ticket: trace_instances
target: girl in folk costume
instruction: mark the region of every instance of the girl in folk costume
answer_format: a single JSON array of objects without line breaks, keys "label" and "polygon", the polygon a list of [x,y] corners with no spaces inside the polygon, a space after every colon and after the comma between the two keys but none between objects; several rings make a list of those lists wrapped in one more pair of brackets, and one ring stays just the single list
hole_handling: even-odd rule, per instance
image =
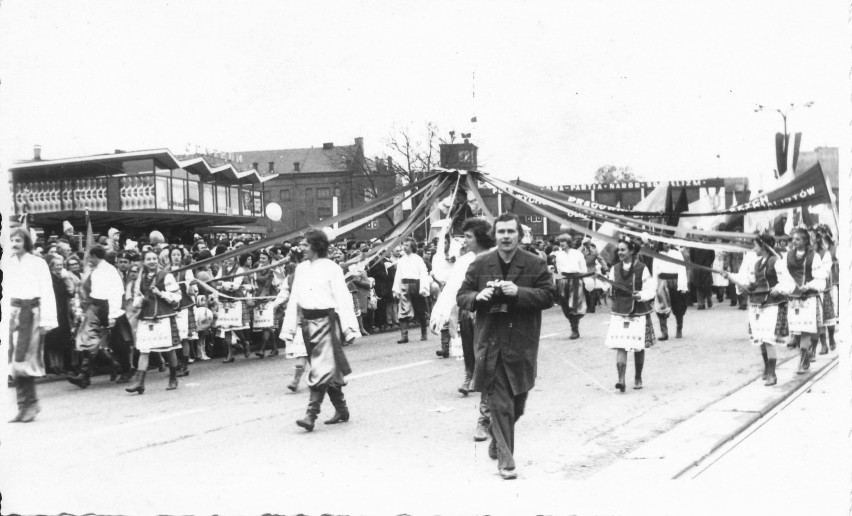
[{"label": "girl in folk costume", "polygon": [[145,388],[145,379],[150,352],[164,353],[169,365],[169,381],[167,390],[174,390],[178,387],[177,372],[178,364],[175,351],[182,346],[176,320],[176,308],[180,305],[181,295],[180,288],[171,272],[159,266],[158,254],[154,251],[145,251],[142,257],[144,269],[134,287],[134,306],[140,308],[136,338],[136,346],[140,354],[135,384],[125,390],[131,393],[136,392],[143,395]]},{"label": "girl in folk costume", "polygon": [[32,422],[40,411],[36,393],[35,378],[44,376],[44,334],[58,326],[55,294],[48,265],[44,260],[32,254],[33,244],[29,231],[21,227],[11,230],[9,250],[4,261],[3,295],[11,299],[11,307],[8,313],[9,322],[8,347],[9,373],[14,378],[18,408],[17,414],[10,422]]},{"label": "girl in folk costume", "polygon": [[300,244],[307,259],[297,266],[281,335],[289,346],[299,328],[299,318],[311,368],[308,380],[310,399],[305,417],[297,421],[298,425],[308,431],[312,431],[326,391],[335,409],[335,415],[324,423],[333,424],[348,421],[349,412],[343,393],[344,378],[351,370],[342,348],[344,342],[350,343],[360,335],[351,296],[346,286],[342,270],[338,265],[326,258],[329,245],[328,237],[322,230],[309,230]]},{"label": "girl in folk costume", "polygon": [[[224,332],[224,337],[227,344],[228,356],[222,363],[231,363],[235,361],[233,354],[233,345],[234,333],[249,328],[250,324],[250,318],[248,309],[243,300],[233,300],[228,297],[240,298],[245,296],[245,290],[243,286],[244,276],[238,276],[225,281],[219,282],[222,293],[230,297],[220,296],[217,319],[220,330]],[[245,272],[238,264],[234,257],[229,257],[223,261],[223,265],[219,270],[216,278],[221,278]],[[244,356],[248,359],[249,351],[248,343],[244,343]]]},{"label": "girl in folk costume", "polygon": [[637,242],[625,239],[618,243],[617,251],[619,262],[610,270],[610,280],[613,282],[610,325],[605,345],[609,348],[617,350],[617,364],[618,380],[615,387],[623,393],[625,389],[625,376],[628,351],[633,351],[635,368],[634,390],[643,388],[641,373],[644,365],[645,349],[653,346],[655,337],[650,315],[653,309],[652,302],[656,294],[656,284],[647,267],[636,258],[642,246]]},{"label": "girl in folk costume", "polygon": [[[675,315],[676,325],[676,338],[682,338],[683,320],[688,304],[688,280],[686,267],[658,259],[653,262],[653,275],[657,283],[657,289],[654,304],[654,309],[659,319],[661,334],[658,340],[663,341],[668,340],[668,319],[670,314]],[[674,249],[669,243],[659,242],[657,251],[662,254],[682,261],[686,261],[681,251]]]},{"label": "girl in folk costume", "polygon": [[784,344],[789,334],[787,319],[788,304],[785,296],[780,293],[779,284],[782,280],[789,281],[784,260],[774,254],[773,250],[775,243],[774,237],[768,234],[762,234],[755,241],[753,251],[759,256],[746,275],[725,273],[728,279],[742,288],[748,294],[749,312],[749,323],[752,344],[760,347],[764,365],[763,378],[767,387],[778,383],[775,371],[777,360],[776,346]]},{"label": "girl in folk costume", "polygon": [[576,339],[580,337],[579,330],[579,321],[587,313],[587,304],[583,277],[587,272],[587,264],[583,254],[578,248],[583,239],[583,235],[575,235],[573,242],[568,234],[562,234],[557,237],[559,248],[554,254],[556,272],[557,300],[565,316],[569,321],[571,332],[570,339]]},{"label": "girl in folk costume", "polygon": [[[815,351],[821,329],[824,325],[821,294],[824,290],[827,271],[825,269],[822,260],[813,250],[808,232],[802,228],[793,229],[792,242],[793,248],[789,251],[786,259],[787,281],[782,280],[776,288],[789,297],[788,312],[788,322],[791,334],[800,335],[800,362],[797,374],[803,374],[807,369]],[[806,344],[805,337],[809,337],[810,345]]]},{"label": "girl in folk costume", "polygon": [[837,248],[833,240],[832,233],[828,227],[822,227],[822,236],[824,244],[831,258],[831,263],[828,276],[830,287],[827,295],[831,296],[834,312],[834,318],[830,319],[826,318],[825,323],[827,328],[830,351],[834,351],[836,347],[835,336],[835,328],[838,322],[839,314],[839,264],[837,256]]},{"label": "girl in folk costume", "polygon": [[[196,333],[196,322],[194,310],[194,297],[197,292],[195,278],[191,269],[172,274],[180,287],[181,298],[177,309],[176,320],[181,341],[181,356],[178,377],[189,375],[187,364],[190,358],[190,351],[189,340],[191,335]],[[184,265],[185,255],[184,249],[179,246],[170,250],[169,255],[171,265],[167,270],[176,270]]]},{"label": "girl in folk costume", "polygon": [[826,339],[830,335],[832,344],[831,348],[833,351],[835,347],[834,338],[834,332],[837,321],[837,314],[835,298],[832,294],[833,287],[832,278],[833,265],[835,260],[825,240],[825,229],[821,227],[814,230],[810,230],[809,234],[811,241],[815,243],[814,250],[817,256],[821,257],[826,275],[825,287],[822,293],[823,309],[823,319],[824,325],[820,332],[819,337],[821,348],[819,354],[823,355],[829,352]]},{"label": "girl in folk costume", "polygon": [[[308,361],[307,358],[307,351],[302,333],[299,328],[295,334],[292,342],[286,342],[285,353],[285,358],[292,358],[296,359],[293,379],[287,387],[291,392],[297,392],[300,381]],[[286,265],[286,269],[287,273],[285,281],[281,283],[276,298],[273,302],[273,305],[277,311],[281,307],[287,308],[293,284],[296,267],[302,256],[300,251],[299,253],[290,253],[293,257],[294,261]],[[280,335],[281,340],[286,340],[287,335],[285,334],[282,319],[282,329]],[[302,325],[302,320],[296,320],[300,329]]]},{"label": "girl in folk costume", "polygon": [[[265,297],[277,296],[277,289],[274,283],[274,272],[272,268],[254,273],[255,297],[261,298],[254,301],[252,331],[261,333],[261,349],[255,355],[262,359],[265,355],[267,345],[271,348],[269,356],[275,356],[279,354],[273,335],[275,328],[275,310],[274,299],[261,299]],[[259,256],[258,269],[270,265],[271,261],[270,255],[265,251],[261,251]]]}]

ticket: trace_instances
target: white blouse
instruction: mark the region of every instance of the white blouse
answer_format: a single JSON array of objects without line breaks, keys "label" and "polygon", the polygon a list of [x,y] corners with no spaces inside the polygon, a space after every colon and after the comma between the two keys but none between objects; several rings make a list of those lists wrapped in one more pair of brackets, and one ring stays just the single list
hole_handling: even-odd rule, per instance
[{"label": "white blouse", "polygon": [[[677,274],[677,290],[683,292],[688,291],[687,271],[685,265],[680,265],[662,260],[657,259],[653,260],[654,276],[657,280],[661,274]],[[674,248],[667,251],[661,252],[660,254],[683,261],[686,261],[682,253]]]},{"label": "white blouse", "polygon": [[396,271],[392,290],[396,294],[402,294],[402,279],[411,279],[420,280],[420,295],[428,295],[430,290],[430,275],[423,259],[417,253],[412,253],[400,257],[396,264]]},{"label": "white blouse", "polygon": [[561,249],[554,252],[556,269],[558,274],[556,279],[563,279],[562,273],[587,273],[588,270],[584,255],[578,249],[569,248],[566,252]]},{"label": "white blouse", "polygon": [[30,253],[25,253],[19,258],[8,251],[9,258],[5,262],[3,280],[3,297],[10,299],[14,298],[24,300],[40,298],[40,326],[46,329],[52,329],[58,326],[55,297],[50,270],[45,260]]},{"label": "white blouse", "polygon": [[352,295],[348,290],[341,267],[327,258],[319,258],[312,262],[308,260],[301,262],[296,268],[294,279],[287,308],[284,317],[281,334],[283,338],[292,339],[297,330],[298,320],[298,308],[313,310],[335,309],[339,317],[346,339],[360,336],[359,327],[354,311]]}]

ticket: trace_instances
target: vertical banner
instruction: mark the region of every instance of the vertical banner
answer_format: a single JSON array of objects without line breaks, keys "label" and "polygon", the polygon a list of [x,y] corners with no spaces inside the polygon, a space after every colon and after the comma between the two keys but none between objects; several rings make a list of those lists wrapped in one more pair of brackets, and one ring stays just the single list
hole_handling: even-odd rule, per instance
[{"label": "vertical banner", "polygon": [[[332,216],[335,217],[338,215],[339,211],[338,196],[333,196],[332,201]],[[332,225],[333,229],[337,230],[339,226],[340,225],[336,222]]]}]

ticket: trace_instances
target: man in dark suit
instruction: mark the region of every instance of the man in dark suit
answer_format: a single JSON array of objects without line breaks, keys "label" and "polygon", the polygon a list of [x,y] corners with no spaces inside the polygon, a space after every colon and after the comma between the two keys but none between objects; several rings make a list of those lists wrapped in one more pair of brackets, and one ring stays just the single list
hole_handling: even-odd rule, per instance
[{"label": "man in dark suit", "polygon": [[476,363],[474,371],[473,390],[488,393],[489,407],[491,412],[489,456],[498,460],[498,471],[505,480],[517,478],[513,456],[515,424],[523,413],[528,392],[534,387],[541,322],[541,310],[553,307],[555,295],[550,271],[542,258],[519,249],[519,242],[523,236],[523,230],[516,215],[505,213],[495,219],[494,232],[498,250],[480,256],[471,264],[457,296],[457,302],[460,308],[476,313],[475,346]]}]

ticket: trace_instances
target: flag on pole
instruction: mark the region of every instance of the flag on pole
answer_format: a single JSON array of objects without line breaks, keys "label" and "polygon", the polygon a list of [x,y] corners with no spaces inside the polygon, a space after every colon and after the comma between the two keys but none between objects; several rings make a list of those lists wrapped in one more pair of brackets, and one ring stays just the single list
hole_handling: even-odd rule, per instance
[{"label": "flag on pole", "polygon": [[87,208],[85,212],[86,226],[86,234],[85,247],[87,252],[92,248],[93,244],[93,232],[89,212]]}]

